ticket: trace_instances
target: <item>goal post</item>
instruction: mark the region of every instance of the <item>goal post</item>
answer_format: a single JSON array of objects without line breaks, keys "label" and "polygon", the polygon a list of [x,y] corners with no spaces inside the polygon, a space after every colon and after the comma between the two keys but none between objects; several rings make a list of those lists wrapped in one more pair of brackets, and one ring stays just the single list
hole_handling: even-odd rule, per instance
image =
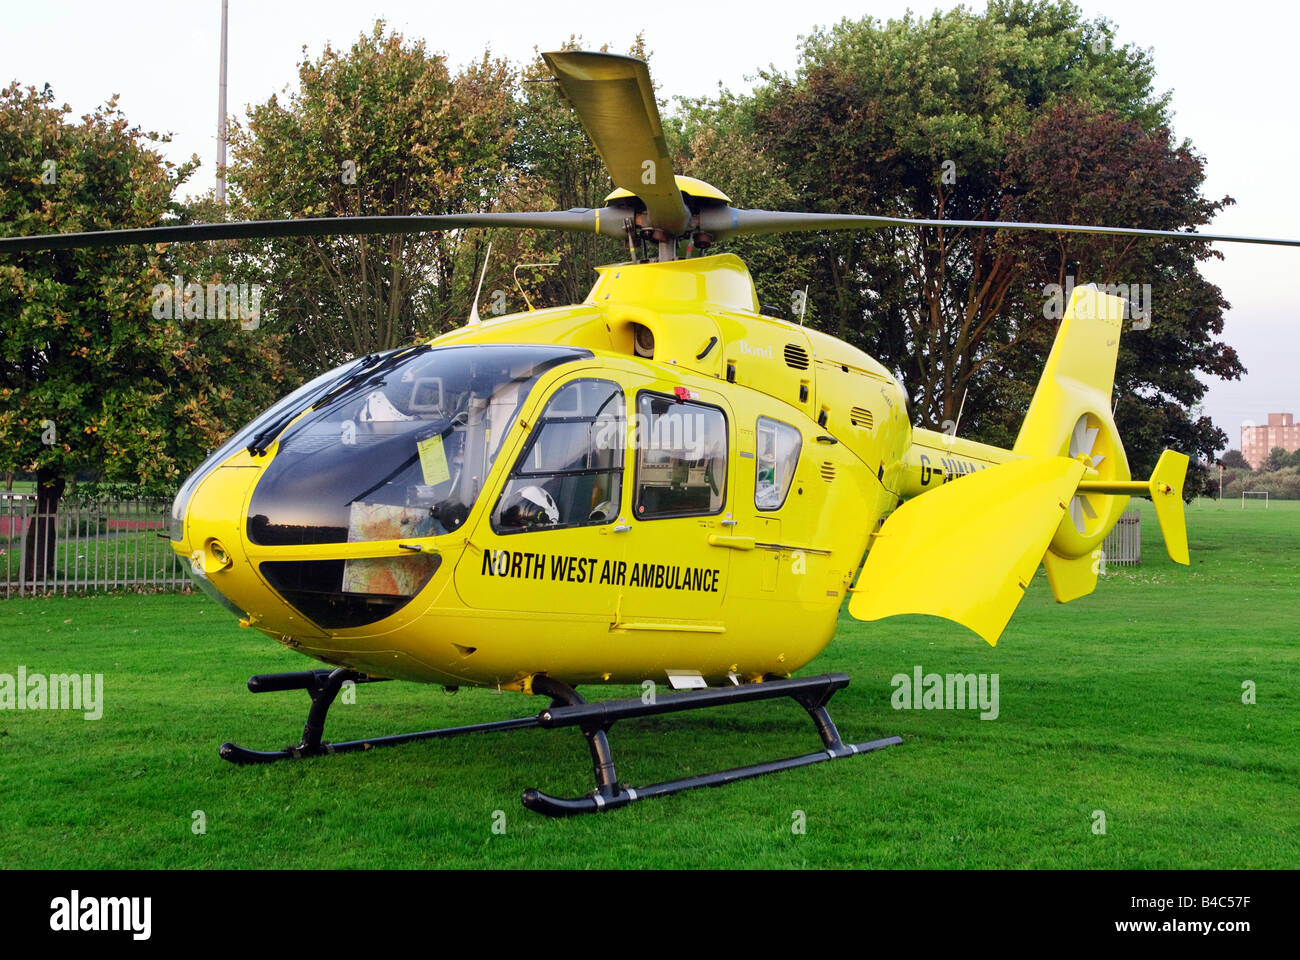
[{"label": "goal post", "polygon": [[1246,497],[1257,498],[1263,497],[1265,504],[1265,509],[1268,509],[1269,501],[1269,492],[1266,490],[1252,491],[1242,490],[1242,509],[1245,510]]}]

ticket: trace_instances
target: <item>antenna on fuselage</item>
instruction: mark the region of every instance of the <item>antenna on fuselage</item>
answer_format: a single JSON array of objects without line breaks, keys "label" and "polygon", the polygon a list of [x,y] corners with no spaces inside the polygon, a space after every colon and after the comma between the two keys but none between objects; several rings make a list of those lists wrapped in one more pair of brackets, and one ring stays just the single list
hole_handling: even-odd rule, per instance
[{"label": "antenna on fuselage", "polygon": [[523,287],[518,280],[517,273],[520,268],[546,268],[558,266],[558,262],[551,263],[526,263],[517,265],[512,272],[512,278],[516,287],[520,293],[526,304],[528,311],[533,312],[534,308]]},{"label": "antenna on fuselage", "polygon": [[486,249],[484,262],[471,310],[471,313],[467,321],[467,325],[476,325],[482,321],[477,309],[477,305],[481,291],[482,284],[485,276],[490,256],[492,245],[490,241]]},{"label": "antenna on fuselage", "polygon": [[956,420],[954,421],[952,431],[949,435],[948,449],[948,453],[951,453],[952,447],[957,435],[968,391],[968,387],[963,394]]}]

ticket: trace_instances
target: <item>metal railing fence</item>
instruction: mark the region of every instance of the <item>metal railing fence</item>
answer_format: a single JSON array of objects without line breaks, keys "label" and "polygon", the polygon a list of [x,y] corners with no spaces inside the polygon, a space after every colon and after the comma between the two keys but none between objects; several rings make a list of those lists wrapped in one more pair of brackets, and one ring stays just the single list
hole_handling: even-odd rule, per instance
[{"label": "metal railing fence", "polygon": [[135,499],[83,502],[65,497],[53,514],[38,514],[35,494],[0,492],[0,583],[3,597],[122,588],[189,589],[191,583],[168,542],[171,499]]}]

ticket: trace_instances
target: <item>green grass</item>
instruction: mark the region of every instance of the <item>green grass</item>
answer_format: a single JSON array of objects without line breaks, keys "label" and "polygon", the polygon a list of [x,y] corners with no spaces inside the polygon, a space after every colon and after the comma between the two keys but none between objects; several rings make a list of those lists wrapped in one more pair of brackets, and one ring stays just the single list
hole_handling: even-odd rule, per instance
[{"label": "green grass", "polygon": [[[573,796],[590,788],[586,748],[575,730],[487,735],[265,767],[237,768],[218,760],[217,745],[226,739],[265,749],[297,740],[308,700],[302,692],[252,696],[242,686],[248,674],[309,668],[312,663],[233,623],[230,616],[200,595],[104,595],[0,602],[0,671],[104,673],[107,708],[97,723],[67,711],[0,712],[0,867],[562,867],[929,867],[1244,868],[1300,866],[1299,614],[1300,504],[1212,504],[1189,507],[1192,566],[1180,569],[1164,558],[1148,507],[1143,566],[1111,572],[1093,596],[1057,606],[1040,575],[996,649],[947,622],[916,617],[866,625],[845,618],[835,642],[801,674],[845,670],[854,680],[831,704],[840,729],[855,741],[901,733],[905,744],[871,755],[633,805],[612,814],[556,822],[528,812],[517,801],[525,786]],[[772,703],[618,724],[612,736],[621,776],[633,785],[812,750],[818,738],[797,706]],[[539,701],[469,689],[452,696],[433,688],[392,683],[358,687],[356,705],[336,705],[326,735],[338,739],[527,714]],[[890,678],[919,664],[927,671],[1000,674],[1000,717],[983,722],[971,711],[894,711]],[[1242,682],[1256,683],[1258,703],[1242,705]],[[207,834],[190,831],[194,810],[206,813]],[[1106,835],[1092,833],[1094,810],[1106,812]],[[806,814],[806,834],[791,832],[794,810]],[[492,833],[496,810],[504,811],[506,833]]]}]

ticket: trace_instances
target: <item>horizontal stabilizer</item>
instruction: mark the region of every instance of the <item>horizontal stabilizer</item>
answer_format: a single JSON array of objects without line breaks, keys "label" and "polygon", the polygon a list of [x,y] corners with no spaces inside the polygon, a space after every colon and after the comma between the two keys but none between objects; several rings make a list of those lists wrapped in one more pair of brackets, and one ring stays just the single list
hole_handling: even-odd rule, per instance
[{"label": "horizontal stabilizer", "polygon": [[1164,450],[1149,480],[1116,481],[1098,480],[1083,480],[1078,487],[1079,493],[1097,493],[1126,496],[1133,495],[1148,495],[1152,501],[1169,556],[1174,562],[1189,565],[1189,554],[1183,500],[1183,491],[1189,460],[1187,455],[1171,450]]},{"label": "horizontal stabilizer", "polygon": [[1064,457],[1039,457],[1005,463],[971,474],[903,504],[878,531],[848,605],[851,616],[864,621],[904,614],[929,614],[961,623],[994,645],[1014,612],[1062,520],[1086,467],[1082,462]]}]

